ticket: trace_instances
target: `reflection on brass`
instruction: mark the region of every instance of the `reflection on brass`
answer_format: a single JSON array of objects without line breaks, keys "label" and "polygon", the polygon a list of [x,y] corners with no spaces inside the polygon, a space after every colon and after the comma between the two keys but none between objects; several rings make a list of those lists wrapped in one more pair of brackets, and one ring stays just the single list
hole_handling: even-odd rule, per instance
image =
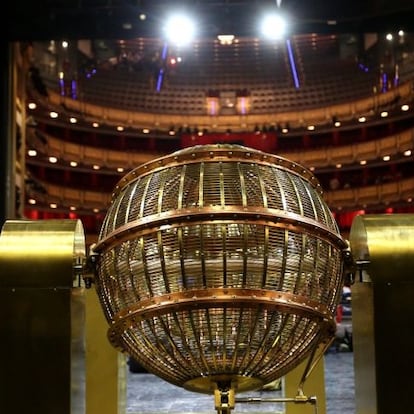
[{"label": "reflection on brass", "polygon": [[82,223],[78,220],[7,220],[3,226],[1,234],[0,249],[0,268],[7,270],[0,279],[0,286],[28,287],[61,286],[73,286],[77,275],[76,269],[81,267],[85,257],[85,240]]},{"label": "reflection on brass", "polygon": [[350,239],[350,245],[353,258],[356,263],[361,263],[372,279],[383,282],[390,281],[394,282],[401,281],[413,281],[413,277],[412,273],[406,270],[414,268],[414,219],[412,214],[381,214],[373,215],[362,215],[355,217],[351,226]]},{"label": "reflection on brass", "polygon": [[[110,326],[109,337],[113,345],[131,355],[151,372],[176,385],[202,392],[222,396],[229,387],[233,392],[255,389],[282,376],[305,360],[319,344],[330,341],[334,334],[334,316],[343,281],[343,256],[347,245],[341,237],[333,216],[325,203],[319,182],[311,172],[300,165],[280,157],[237,145],[207,145],[187,148],[139,167],[126,175],[116,187],[94,251],[99,254],[97,267],[96,286],[103,310]],[[230,411],[231,406],[216,408],[221,412]]]},{"label": "reflection on brass", "polygon": [[414,317],[413,299],[414,295],[414,214],[378,214],[376,215],[363,215],[355,217],[352,223],[349,240],[356,271],[355,282],[352,286],[352,318],[355,385],[355,406],[357,414],[396,413],[412,412],[413,323]]}]

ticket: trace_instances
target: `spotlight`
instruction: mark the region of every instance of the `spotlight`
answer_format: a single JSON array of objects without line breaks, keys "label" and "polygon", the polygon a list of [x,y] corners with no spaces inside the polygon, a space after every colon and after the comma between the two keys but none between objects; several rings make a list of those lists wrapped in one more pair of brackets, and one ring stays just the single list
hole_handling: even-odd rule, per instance
[{"label": "spotlight", "polygon": [[195,26],[194,21],[192,21],[190,17],[183,14],[174,14],[169,17],[164,28],[165,35],[169,41],[179,46],[184,46],[189,44],[192,40],[195,34]]},{"label": "spotlight", "polygon": [[286,32],[286,19],[280,14],[273,13],[265,16],[262,21],[261,26],[261,33],[267,38],[271,40],[277,40],[282,39]]}]

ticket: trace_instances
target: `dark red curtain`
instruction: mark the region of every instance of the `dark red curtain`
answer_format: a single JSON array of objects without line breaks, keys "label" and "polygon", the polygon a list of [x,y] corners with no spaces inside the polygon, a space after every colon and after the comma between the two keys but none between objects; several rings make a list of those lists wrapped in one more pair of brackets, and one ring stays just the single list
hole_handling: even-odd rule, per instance
[{"label": "dark red curtain", "polygon": [[225,143],[232,144],[237,144],[271,153],[277,151],[277,137],[276,132],[241,132],[239,133],[205,133],[201,134],[193,133],[183,133],[181,136],[181,144],[182,148],[190,147],[195,145],[216,144],[221,144]]}]

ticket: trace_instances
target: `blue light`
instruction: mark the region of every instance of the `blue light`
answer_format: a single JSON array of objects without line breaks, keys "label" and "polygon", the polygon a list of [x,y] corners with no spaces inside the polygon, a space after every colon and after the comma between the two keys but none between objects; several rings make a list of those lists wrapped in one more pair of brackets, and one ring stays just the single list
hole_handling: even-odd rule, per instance
[{"label": "blue light", "polygon": [[165,61],[167,57],[168,49],[168,45],[169,44],[165,43],[164,44],[161,57],[163,61]]},{"label": "blue light", "polygon": [[294,57],[290,41],[290,39],[287,39],[286,42],[288,53],[290,65],[294,82],[295,88],[298,89],[300,88],[299,80],[297,71]]},{"label": "blue light", "polygon": [[157,81],[156,90],[158,92],[160,92],[162,85],[163,80],[164,70],[161,68],[159,72]]}]

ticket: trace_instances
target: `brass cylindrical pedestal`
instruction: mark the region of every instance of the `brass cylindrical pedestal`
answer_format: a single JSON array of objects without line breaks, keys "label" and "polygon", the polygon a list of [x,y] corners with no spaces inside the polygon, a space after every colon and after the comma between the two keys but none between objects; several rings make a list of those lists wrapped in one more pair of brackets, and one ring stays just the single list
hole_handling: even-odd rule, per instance
[{"label": "brass cylindrical pedestal", "polygon": [[353,221],[350,234],[350,244],[352,255],[356,265],[356,281],[352,288],[355,379],[356,414],[384,414],[413,412],[412,392],[412,368],[414,364],[413,350],[414,340],[413,330],[414,310],[413,304],[414,292],[414,215],[408,214],[387,215],[375,215],[357,216]]},{"label": "brass cylindrical pedestal", "polygon": [[80,286],[77,273],[85,256],[84,234],[81,222],[74,220],[58,220],[36,221],[19,220],[7,221],[3,227],[0,239],[0,320],[1,332],[0,351],[1,357],[0,382],[0,412],[5,414],[18,413],[43,414],[81,414],[85,412],[84,343],[84,288]]}]

